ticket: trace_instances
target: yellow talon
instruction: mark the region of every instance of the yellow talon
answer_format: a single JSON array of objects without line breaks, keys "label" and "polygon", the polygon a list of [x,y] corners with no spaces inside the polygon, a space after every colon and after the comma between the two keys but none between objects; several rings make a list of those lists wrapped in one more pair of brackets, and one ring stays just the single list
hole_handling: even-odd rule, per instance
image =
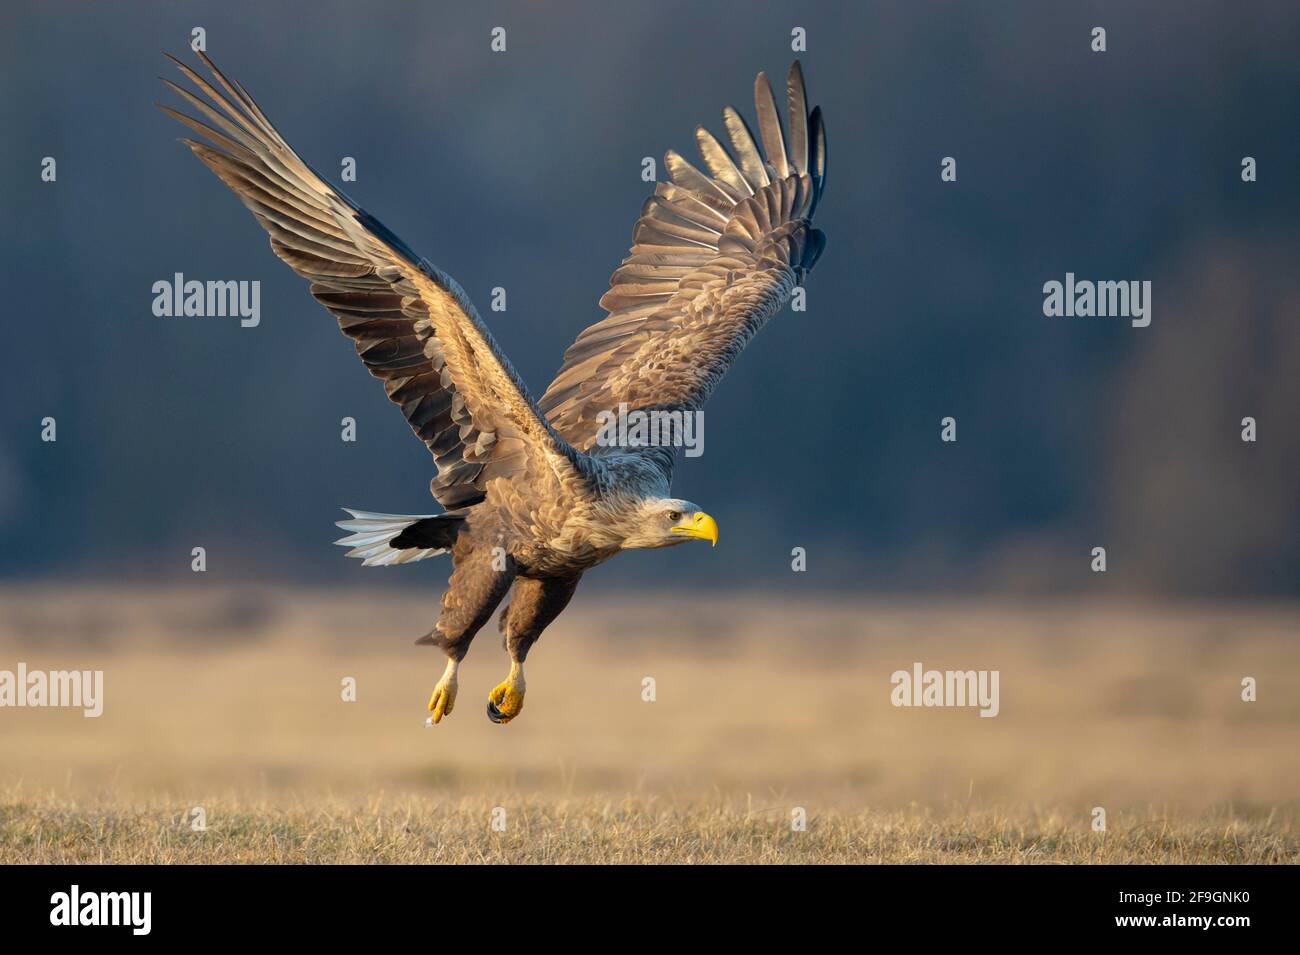
[{"label": "yellow talon", "polygon": [[515,663],[507,680],[499,684],[490,692],[487,707],[487,714],[493,722],[502,724],[507,723],[518,715],[524,705],[525,685],[521,667]]},{"label": "yellow talon", "polygon": [[443,676],[435,687],[428,703],[428,709],[431,714],[428,721],[431,724],[439,723],[442,718],[452,712],[457,693],[457,684],[456,673],[457,665],[455,661],[449,661],[447,669]]},{"label": "yellow talon", "polygon": [[444,715],[448,715],[452,712],[456,695],[454,686],[446,687],[439,685],[434,690],[429,701],[428,708],[431,714],[430,720],[434,723],[438,723]]}]

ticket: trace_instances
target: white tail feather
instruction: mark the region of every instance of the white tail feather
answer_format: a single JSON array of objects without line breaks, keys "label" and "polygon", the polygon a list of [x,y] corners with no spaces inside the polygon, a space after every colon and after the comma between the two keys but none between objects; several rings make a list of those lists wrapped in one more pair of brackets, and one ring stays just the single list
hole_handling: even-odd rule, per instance
[{"label": "white tail feather", "polygon": [[362,559],[364,566],[390,566],[408,563],[447,553],[447,548],[406,549],[402,550],[391,548],[390,542],[409,526],[419,521],[436,515],[399,515],[343,509],[352,516],[351,520],[336,522],[337,527],[353,533],[336,541],[337,545],[352,547],[345,556]]}]

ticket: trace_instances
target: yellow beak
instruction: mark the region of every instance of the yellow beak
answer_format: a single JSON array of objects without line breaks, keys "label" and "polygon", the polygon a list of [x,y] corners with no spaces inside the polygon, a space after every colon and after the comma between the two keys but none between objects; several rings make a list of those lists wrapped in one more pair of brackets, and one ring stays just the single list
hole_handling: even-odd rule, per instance
[{"label": "yellow beak", "polygon": [[718,539],[718,527],[714,519],[705,512],[697,512],[689,518],[671,528],[672,532],[691,537],[708,540],[715,547]]}]

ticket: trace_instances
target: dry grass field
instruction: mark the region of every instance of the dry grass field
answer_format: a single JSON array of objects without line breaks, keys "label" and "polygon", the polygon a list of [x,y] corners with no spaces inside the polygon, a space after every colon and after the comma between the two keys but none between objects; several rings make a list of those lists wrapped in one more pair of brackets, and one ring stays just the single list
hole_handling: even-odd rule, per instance
[{"label": "dry grass field", "polygon": [[[0,592],[0,669],[103,669],[105,712],[96,720],[67,709],[0,709],[0,862],[1294,862],[1300,859],[1300,611],[1290,606],[1146,605],[1089,602],[899,602],[679,595],[639,603],[596,592],[577,602],[534,649],[525,712],[510,726],[493,726],[482,712],[487,693],[508,668],[496,633],[481,633],[463,669],[456,711],[438,727],[423,727],[423,705],[442,667],[435,652],[411,645],[432,621],[437,598],[405,591],[137,590],[12,587]],[[894,708],[889,675],[915,661],[931,668],[1000,670],[1001,712],[985,720],[972,709]],[[1258,679],[1258,702],[1240,701],[1244,676]],[[1091,831],[1091,810],[1107,809],[1107,832]],[[341,700],[342,680],[356,679],[357,701]],[[656,700],[641,699],[645,677],[655,678]],[[202,807],[206,831],[190,827],[194,808]],[[799,807],[807,816],[806,831],[791,831]]]}]

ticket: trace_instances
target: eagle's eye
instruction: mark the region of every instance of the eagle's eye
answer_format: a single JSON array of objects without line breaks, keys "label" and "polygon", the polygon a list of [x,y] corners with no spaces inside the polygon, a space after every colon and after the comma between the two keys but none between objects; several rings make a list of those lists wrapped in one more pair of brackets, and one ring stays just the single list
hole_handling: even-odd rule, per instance
[{"label": "eagle's eye", "polygon": [[682,512],[678,511],[670,511],[667,515],[672,522],[676,523],[681,520],[683,516]]}]

